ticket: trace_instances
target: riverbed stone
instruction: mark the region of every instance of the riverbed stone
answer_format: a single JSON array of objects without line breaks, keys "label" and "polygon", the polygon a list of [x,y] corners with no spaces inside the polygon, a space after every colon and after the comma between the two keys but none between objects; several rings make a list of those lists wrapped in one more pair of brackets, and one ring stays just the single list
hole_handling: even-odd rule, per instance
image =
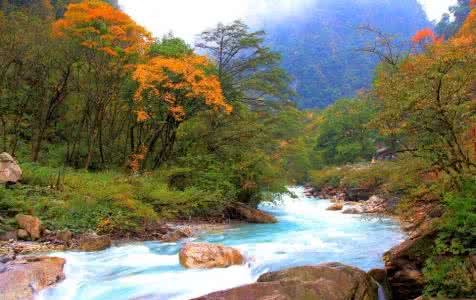
[{"label": "riverbed stone", "polygon": [[179,256],[180,264],[187,268],[207,269],[214,268],[225,268],[230,266],[243,264],[245,260],[241,253],[236,249],[219,245],[207,243],[188,243],[180,251]]},{"label": "riverbed stone", "polygon": [[26,230],[31,238],[32,240],[36,240],[40,238],[44,233],[44,227],[40,219],[36,217],[29,215],[18,214],[15,218],[16,221],[20,228]]},{"label": "riverbed stone", "polygon": [[344,205],[341,203],[338,203],[334,204],[327,208],[328,211],[338,211],[343,209]]},{"label": "riverbed stone", "polygon": [[373,300],[377,299],[377,295],[378,287],[364,271],[338,263],[329,263],[316,266],[308,266],[292,268],[285,270],[263,274],[259,279],[257,283],[247,285],[232,289],[214,293],[197,298],[197,300],[233,300],[242,299],[265,300],[339,300],[347,299],[360,300]]},{"label": "riverbed stone", "polygon": [[365,212],[363,208],[360,206],[354,206],[346,208],[341,212],[344,214],[361,214]]},{"label": "riverbed stone", "polygon": [[190,228],[179,228],[165,234],[160,237],[160,241],[168,243],[173,243],[183,239],[189,238],[193,236],[193,230]]},{"label": "riverbed stone", "polygon": [[273,216],[260,210],[250,207],[242,203],[236,203],[231,206],[227,208],[227,212],[228,216],[232,219],[242,220],[250,223],[265,224],[273,223],[277,223],[277,219]]},{"label": "riverbed stone", "polygon": [[19,259],[5,266],[4,271],[0,273],[0,294],[2,300],[19,300],[17,299],[33,300],[36,293],[59,282],[65,278],[64,269],[65,260],[63,258],[51,257],[24,257],[26,258]]},{"label": "riverbed stone", "polygon": [[0,241],[4,241],[15,240],[17,239],[17,231],[15,230],[10,230],[1,234],[0,235]]},{"label": "riverbed stone", "polygon": [[67,230],[61,230],[56,233],[56,239],[67,244],[68,244],[71,242],[73,235],[71,231]]},{"label": "riverbed stone", "polygon": [[94,234],[85,234],[80,238],[79,245],[79,249],[83,251],[90,252],[99,251],[104,250],[112,246],[112,242],[109,236],[101,236]]},{"label": "riverbed stone", "polygon": [[22,229],[18,229],[20,230],[17,230],[17,238],[21,240],[27,240],[29,238],[29,234],[26,230]]}]

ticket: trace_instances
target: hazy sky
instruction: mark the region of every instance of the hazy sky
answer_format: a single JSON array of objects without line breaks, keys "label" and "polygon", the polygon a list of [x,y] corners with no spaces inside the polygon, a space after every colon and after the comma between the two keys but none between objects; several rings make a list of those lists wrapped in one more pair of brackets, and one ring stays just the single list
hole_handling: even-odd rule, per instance
[{"label": "hazy sky", "polygon": [[448,11],[448,7],[457,3],[457,0],[419,0],[422,4],[425,9],[430,20],[432,20],[439,19],[443,13]]},{"label": "hazy sky", "polygon": [[[265,15],[282,16],[295,15],[305,11],[306,7],[311,3],[319,0],[119,0],[120,5],[139,23],[159,37],[171,31],[176,35],[192,42],[196,34],[215,25],[219,22],[227,23],[237,19],[259,19],[259,16]],[[449,6],[458,0],[419,0],[423,5],[428,15],[430,20],[438,19],[442,13],[446,12]]]}]

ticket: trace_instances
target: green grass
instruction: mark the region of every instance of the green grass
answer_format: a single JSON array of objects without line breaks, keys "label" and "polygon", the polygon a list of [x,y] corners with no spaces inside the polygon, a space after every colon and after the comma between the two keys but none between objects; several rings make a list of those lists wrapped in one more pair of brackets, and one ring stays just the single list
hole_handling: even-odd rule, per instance
[{"label": "green grass", "polygon": [[24,174],[22,183],[8,189],[0,186],[0,215],[13,224],[12,220],[16,214],[23,213],[36,215],[41,218],[50,230],[70,229],[74,232],[81,232],[92,230],[102,233],[114,233],[137,232],[143,231],[148,223],[163,219],[191,218],[220,216],[226,200],[220,192],[206,191],[191,187],[180,190],[169,187],[169,174],[150,173],[139,176],[130,176],[120,171],[89,172],[80,170],[46,167],[31,163],[21,164]]}]

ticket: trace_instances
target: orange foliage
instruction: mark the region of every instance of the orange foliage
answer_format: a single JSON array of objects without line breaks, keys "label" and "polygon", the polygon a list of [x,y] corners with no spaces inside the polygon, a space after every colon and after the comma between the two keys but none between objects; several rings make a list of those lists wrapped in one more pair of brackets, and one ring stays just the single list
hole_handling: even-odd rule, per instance
[{"label": "orange foliage", "polygon": [[419,44],[425,42],[430,41],[430,43],[441,43],[443,40],[443,38],[437,38],[433,31],[429,28],[425,28],[417,32],[412,38],[412,41],[414,45]]},{"label": "orange foliage", "polygon": [[136,24],[128,15],[106,3],[98,0],[87,0],[82,2],[69,4],[66,12],[64,18],[57,21],[53,24],[53,32],[58,37],[67,37],[79,39],[80,44],[85,47],[98,50],[112,56],[116,56],[123,54],[144,53],[152,41],[151,35],[142,27]]},{"label": "orange foliage", "polygon": [[128,165],[130,170],[133,174],[137,173],[141,168],[142,161],[144,160],[147,152],[147,148],[145,146],[141,146],[143,147],[140,147],[138,152],[133,154],[129,155],[129,165]]},{"label": "orange foliage", "polygon": [[170,114],[178,121],[183,120],[186,115],[186,110],[183,101],[192,99],[196,101],[203,101],[206,105],[211,107],[216,110],[223,110],[228,113],[232,111],[232,107],[225,102],[220,83],[217,77],[207,74],[206,69],[211,65],[205,56],[190,55],[185,57],[179,58],[157,57],[153,58],[146,64],[138,65],[133,77],[139,84],[135,97],[136,101],[141,101],[142,97],[145,93],[159,97],[168,106]]},{"label": "orange foliage", "polygon": [[469,4],[470,9],[471,8],[475,8],[476,6],[476,0],[471,0]]},{"label": "orange foliage", "polygon": [[[474,43],[476,40],[476,9],[473,9],[469,14],[466,19],[463,25],[459,31],[453,39],[453,43],[456,45],[463,46],[468,46],[472,48],[474,48]],[[476,0],[473,1],[476,2]]]},{"label": "orange foliage", "polygon": [[146,121],[151,118],[150,117],[148,113],[141,109],[137,111],[137,120],[138,122],[142,122]]}]

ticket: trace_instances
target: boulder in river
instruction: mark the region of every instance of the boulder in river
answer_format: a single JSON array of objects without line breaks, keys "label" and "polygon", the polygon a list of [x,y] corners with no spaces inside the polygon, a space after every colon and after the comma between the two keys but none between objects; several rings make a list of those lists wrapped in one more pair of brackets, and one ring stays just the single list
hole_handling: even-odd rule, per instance
[{"label": "boulder in river", "polygon": [[20,180],[22,175],[22,171],[15,159],[9,154],[4,152],[0,154],[0,183],[16,183]]},{"label": "boulder in river", "polygon": [[36,240],[40,238],[41,238],[44,233],[44,227],[40,219],[36,217],[30,215],[26,215],[20,214],[15,217],[15,219],[20,228],[26,230],[31,238],[32,240]]},{"label": "boulder in river", "polygon": [[251,223],[265,224],[272,223],[277,223],[277,219],[275,217],[260,210],[253,208],[241,203],[236,203],[229,207],[228,206],[227,212],[228,216],[232,219],[242,220]]},{"label": "boulder in river", "polygon": [[352,206],[354,207],[349,207],[344,209],[342,212],[344,214],[361,214],[365,212],[365,211],[362,207],[358,206]]},{"label": "boulder in river", "polygon": [[180,251],[179,256],[180,264],[187,268],[209,269],[212,268],[225,268],[230,266],[243,264],[245,260],[241,253],[236,249],[219,245],[207,243],[188,243]]},{"label": "boulder in river", "polygon": [[334,204],[327,208],[328,211],[338,211],[343,209],[344,205],[341,203],[338,203]]},{"label": "boulder in river", "polygon": [[65,260],[61,258],[51,257],[27,257],[7,263],[4,267],[4,271],[0,273],[0,294],[2,300],[16,300],[21,299],[30,300],[34,299],[34,295],[41,290],[57,283],[65,278],[63,269],[64,269]]},{"label": "boulder in river", "polygon": [[93,252],[94,251],[99,251],[104,250],[110,247],[112,243],[111,239],[107,236],[99,236],[95,234],[85,234],[80,238],[79,245],[79,249],[83,251]]},{"label": "boulder in river", "polygon": [[317,300],[341,300],[345,299],[362,300],[373,300],[377,299],[378,287],[364,271],[338,263],[329,263],[316,266],[311,266],[297,267],[281,271],[267,273],[261,276],[256,283],[224,291],[214,293],[201,297],[195,299],[198,300],[229,300],[242,299],[265,300],[306,300],[310,299]]}]

